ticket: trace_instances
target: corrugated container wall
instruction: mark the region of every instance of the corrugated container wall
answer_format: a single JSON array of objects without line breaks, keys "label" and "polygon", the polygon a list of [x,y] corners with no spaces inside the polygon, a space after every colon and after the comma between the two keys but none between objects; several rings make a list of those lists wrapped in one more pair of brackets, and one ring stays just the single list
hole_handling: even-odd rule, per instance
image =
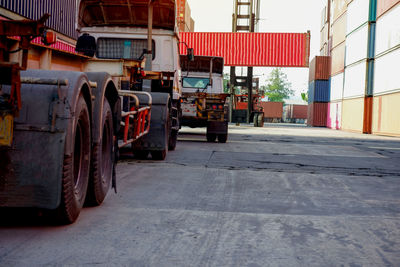
[{"label": "corrugated container wall", "polygon": [[328,43],[329,35],[328,36],[329,32],[329,26],[327,23],[321,31],[320,34],[320,48],[322,48],[326,45],[327,47]]},{"label": "corrugated container wall", "polygon": [[330,100],[330,81],[328,80],[317,80],[310,82],[309,86],[308,95],[308,103],[317,102],[329,102]]},{"label": "corrugated container wall", "polygon": [[333,0],[332,4],[333,14],[332,19],[333,17],[332,22],[335,22],[345,11],[346,13],[347,7],[347,0]]},{"label": "corrugated container wall", "polygon": [[355,30],[366,22],[371,21],[375,21],[376,15],[376,0],[353,0],[352,2],[348,4],[347,11],[347,27],[346,34],[348,34]]},{"label": "corrugated container wall", "polygon": [[343,97],[344,79],[344,73],[340,73],[331,77],[331,82],[330,87],[331,85],[330,94],[330,101],[341,100]]},{"label": "corrugated container wall", "polygon": [[379,96],[374,97],[373,106],[372,113],[373,111],[372,122],[372,133],[377,134],[384,134],[395,135],[400,136],[400,121],[399,117],[400,111],[400,92],[391,94]]},{"label": "corrugated container wall", "polygon": [[222,33],[212,32],[208,33],[200,32],[184,32],[179,34],[181,39],[180,54],[186,54],[186,46],[182,43],[185,42],[189,47],[194,48],[194,54],[204,56],[217,56],[224,57],[225,66],[266,66],[289,67],[308,67],[309,63],[310,45],[310,33]]},{"label": "corrugated container wall", "polygon": [[331,68],[331,75],[335,75],[339,73],[344,71],[345,63],[345,57],[346,43],[344,42],[342,43],[331,50],[331,59],[332,57],[331,63],[332,61]]},{"label": "corrugated container wall", "polygon": [[377,17],[379,17],[384,14],[387,10],[391,9],[392,7],[398,3],[400,3],[400,0],[378,0],[377,3]]},{"label": "corrugated container wall", "polygon": [[287,122],[295,122],[295,120],[305,120],[307,119],[307,115],[308,105],[292,104],[286,104],[284,107],[284,120]]},{"label": "corrugated container wall", "polygon": [[346,30],[347,14],[345,13],[335,21],[332,25],[332,30],[331,28],[332,34],[332,47],[334,48],[338,45],[345,41],[346,37]]},{"label": "corrugated container wall", "polygon": [[307,124],[307,125],[311,126],[322,127],[326,127],[327,121],[327,117],[328,103],[311,103],[308,105]]},{"label": "corrugated container wall", "polygon": [[376,56],[380,55],[388,50],[400,45],[400,2],[395,6],[386,12],[383,16],[379,17],[376,23],[376,45],[375,43],[376,51]]},{"label": "corrugated container wall", "polygon": [[400,91],[399,65],[400,61],[400,48],[385,54],[375,59],[374,82],[374,94],[377,95],[391,92]]},{"label": "corrugated container wall", "polygon": [[349,99],[343,100],[342,115],[342,129],[345,130],[357,132],[361,132],[363,131],[364,117],[364,97],[360,97],[362,98]]},{"label": "corrugated container wall", "polygon": [[340,101],[336,102],[330,102],[328,106],[327,124],[327,128],[328,127],[332,129],[337,129],[337,130],[341,129],[342,111],[342,102]]},{"label": "corrugated container wall", "polygon": [[292,104],[291,113],[291,118],[296,119],[307,119],[307,111],[308,107],[309,106],[305,105]]},{"label": "corrugated container wall", "polygon": [[315,56],[310,63],[309,72],[309,82],[313,81],[314,80],[328,80],[330,75],[331,62],[331,58],[328,56]]},{"label": "corrugated container wall", "polygon": [[367,65],[367,61],[365,60],[361,62],[347,67],[346,68],[344,74],[344,88],[343,97],[346,98],[352,98],[357,97],[364,96],[366,92],[366,79]]},{"label": "corrugated container wall", "polygon": [[369,31],[368,23],[365,23],[365,24],[349,34],[346,39],[346,53],[345,58],[346,66],[350,65],[354,63],[367,58],[368,54],[368,40],[369,34],[368,29]]},{"label": "corrugated container wall", "polygon": [[264,111],[264,117],[267,118],[274,118],[281,119],[283,114],[283,102],[261,102],[260,104],[262,107]]},{"label": "corrugated container wall", "polygon": [[29,19],[36,20],[40,19],[45,13],[49,13],[51,15],[45,24],[56,31],[75,39],[79,36],[75,28],[75,24],[76,4],[76,0],[5,0],[0,0],[0,6],[13,12],[25,17]]}]

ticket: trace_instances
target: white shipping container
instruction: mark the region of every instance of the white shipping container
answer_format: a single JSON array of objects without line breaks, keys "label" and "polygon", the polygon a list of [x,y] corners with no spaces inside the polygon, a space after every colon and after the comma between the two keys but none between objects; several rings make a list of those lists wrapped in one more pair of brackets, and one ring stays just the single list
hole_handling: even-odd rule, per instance
[{"label": "white shipping container", "polygon": [[336,75],[332,76],[331,77],[331,89],[330,100],[332,101],[337,100],[341,100],[343,97],[343,91],[344,85],[343,87],[344,78],[344,74],[343,72]]},{"label": "white shipping container", "polygon": [[328,43],[328,32],[329,24],[326,24],[323,28],[320,33],[320,49],[322,49],[324,45]]},{"label": "white shipping container", "polygon": [[400,48],[397,49],[380,57],[375,58],[374,81],[374,95],[391,92],[400,91],[400,85],[399,70],[398,65],[400,61]]},{"label": "white shipping container", "polygon": [[350,66],[345,68],[344,77],[344,89],[343,98],[348,98],[364,96],[365,95],[366,85],[366,68],[367,64],[366,60],[365,60],[361,62]]},{"label": "white shipping container", "polygon": [[347,28],[346,34],[348,34],[369,20],[369,0],[353,0],[352,2],[348,4],[347,9]]},{"label": "white shipping container", "polygon": [[375,43],[376,47],[376,56],[383,52],[400,44],[400,4],[398,4],[390,10],[377,20],[376,25],[376,39]]},{"label": "white shipping container", "polygon": [[368,48],[368,23],[366,23],[360,28],[348,35],[346,39],[346,51],[345,62],[346,66],[367,58]]},{"label": "white shipping container", "polygon": [[329,112],[327,122],[327,127],[331,128],[332,129],[337,129],[337,130],[341,129],[342,109],[342,103],[341,101],[339,102],[333,102],[329,103]]}]

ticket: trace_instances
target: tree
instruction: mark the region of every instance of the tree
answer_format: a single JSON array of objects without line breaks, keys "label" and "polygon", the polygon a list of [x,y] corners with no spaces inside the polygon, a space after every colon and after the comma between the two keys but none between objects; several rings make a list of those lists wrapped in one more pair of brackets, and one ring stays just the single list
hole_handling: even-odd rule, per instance
[{"label": "tree", "polygon": [[303,100],[303,101],[308,102],[308,92],[303,92],[302,91],[301,96]]},{"label": "tree", "polygon": [[223,75],[223,79],[224,93],[230,93],[230,89],[228,85],[229,85],[230,78],[229,74],[225,73]]},{"label": "tree", "polygon": [[276,102],[281,102],[285,99],[289,98],[292,95],[294,95],[294,91],[291,89],[291,85],[290,82],[288,82],[286,73],[285,75],[280,68],[274,68],[271,73],[268,79],[268,83],[266,86],[262,86],[262,88],[265,92],[265,95],[268,96],[269,101]]}]

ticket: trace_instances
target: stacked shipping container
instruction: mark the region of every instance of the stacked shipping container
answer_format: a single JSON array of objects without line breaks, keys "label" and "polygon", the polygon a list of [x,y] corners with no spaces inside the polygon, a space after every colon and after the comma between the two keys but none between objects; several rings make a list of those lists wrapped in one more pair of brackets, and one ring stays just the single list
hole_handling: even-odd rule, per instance
[{"label": "stacked shipping container", "polygon": [[308,107],[307,105],[297,104],[285,104],[283,111],[283,119],[285,122],[296,123],[303,123],[307,119]]},{"label": "stacked shipping container", "polygon": [[330,73],[331,60],[329,56],[317,56],[310,62],[309,77],[308,102],[308,109],[307,124],[310,126],[321,126],[325,127],[327,123],[328,102],[330,101],[330,83],[329,79]]},{"label": "stacked shipping container", "polygon": [[[331,22],[329,31],[331,36],[327,37],[332,41],[332,47],[330,53],[332,57],[331,72],[331,91],[327,123],[330,128],[369,133],[400,135],[400,120],[398,116],[400,112],[400,82],[396,66],[400,60],[400,0],[328,0],[327,7],[330,5]],[[321,56],[326,54],[321,42]]]},{"label": "stacked shipping container", "polygon": [[345,130],[368,133],[371,133],[371,115],[372,103],[371,99],[372,91],[372,87],[370,82],[374,65],[374,50],[376,7],[376,0],[354,0],[347,4],[346,44],[344,79],[342,118],[342,128]]},{"label": "stacked shipping container", "polygon": [[193,32],[194,30],[194,25],[195,25],[194,21],[191,17],[191,10],[187,0],[177,0],[176,3],[177,7],[178,19],[177,19],[179,31],[182,32]]},{"label": "stacked shipping container", "polygon": [[377,4],[376,36],[375,40],[375,61],[373,81],[373,96],[372,119],[372,133],[381,134],[400,135],[400,81],[398,67],[400,60],[400,0],[379,0]]},{"label": "stacked shipping container", "polygon": [[331,12],[330,10],[331,17],[330,25],[331,29],[330,33],[331,33],[330,39],[332,40],[331,57],[331,82],[330,103],[328,104],[327,127],[334,129],[341,129],[342,107],[343,90],[344,80],[345,57],[346,41],[347,11],[347,0],[328,0],[327,7],[330,2]]}]

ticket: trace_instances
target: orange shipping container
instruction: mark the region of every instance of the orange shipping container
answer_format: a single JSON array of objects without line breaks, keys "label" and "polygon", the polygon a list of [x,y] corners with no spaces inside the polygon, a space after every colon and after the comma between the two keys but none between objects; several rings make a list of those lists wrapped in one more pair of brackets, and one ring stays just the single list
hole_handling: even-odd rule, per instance
[{"label": "orange shipping container", "polygon": [[317,56],[315,57],[314,57],[310,64],[309,71],[309,82],[316,80],[329,80],[330,74],[331,62],[331,58],[328,56]]},{"label": "orange shipping container", "polygon": [[398,3],[400,3],[400,0],[378,0],[377,3],[377,17],[379,17]]},{"label": "orange shipping container", "polygon": [[372,115],[373,101],[373,97],[367,96],[366,96],[364,100],[364,120],[363,129],[363,133],[370,134],[372,133]]},{"label": "orange shipping container", "polygon": [[264,111],[264,117],[267,118],[276,118],[281,119],[283,114],[283,102],[260,102],[260,104],[262,107]]}]

